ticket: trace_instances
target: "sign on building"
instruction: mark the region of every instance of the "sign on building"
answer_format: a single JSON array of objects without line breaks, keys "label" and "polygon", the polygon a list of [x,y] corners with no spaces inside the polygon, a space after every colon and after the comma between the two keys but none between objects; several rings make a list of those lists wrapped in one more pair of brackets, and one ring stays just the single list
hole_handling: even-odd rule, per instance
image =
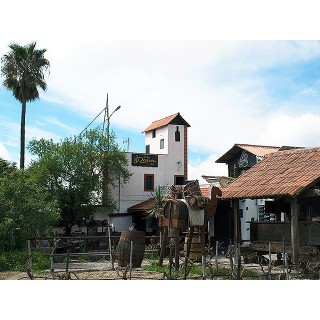
[{"label": "sign on building", "polygon": [[154,167],[158,167],[158,155],[150,154],[145,154],[133,153],[132,156],[132,166]]}]

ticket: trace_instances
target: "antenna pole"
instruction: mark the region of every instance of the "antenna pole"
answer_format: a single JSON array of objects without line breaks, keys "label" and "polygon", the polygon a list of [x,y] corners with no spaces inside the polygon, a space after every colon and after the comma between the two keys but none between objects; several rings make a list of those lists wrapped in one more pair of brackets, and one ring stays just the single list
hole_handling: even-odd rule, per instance
[{"label": "antenna pole", "polygon": [[129,150],[130,140],[129,136],[126,140],[123,140],[123,144],[125,144],[126,142],[127,146],[127,153]]},{"label": "antenna pole", "polygon": [[106,114],[108,110],[108,92],[107,95],[106,106],[104,110],[105,111],[104,114],[104,118],[102,132],[102,138],[104,135],[104,129],[106,118]]}]

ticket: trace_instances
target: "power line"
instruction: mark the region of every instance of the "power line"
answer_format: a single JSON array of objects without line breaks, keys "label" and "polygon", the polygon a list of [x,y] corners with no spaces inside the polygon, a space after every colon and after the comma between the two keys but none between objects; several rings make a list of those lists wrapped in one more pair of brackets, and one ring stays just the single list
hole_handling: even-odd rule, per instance
[{"label": "power line", "polygon": [[[97,127],[97,128],[101,126],[102,124],[103,126],[107,120],[108,122],[108,135],[109,133],[109,122],[112,115],[122,107],[120,106],[118,106],[109,116],[108,99],[108,95],[107,93],[107,98],[106,107],[103,108],[100,112],[85,128],[76,136],[75,140],[85,131],[86,131],[89,126],[100,116],[102,112],[105,112],[104,119],[102,123],[98,126]],[[103,133],[104,131],[104,126],[103,127]],[[106,112],[107,114],[107,119],[106,116]]]},{"label": "power line", "polygon": [[[95,120],[100,116],[103,111],[105,111],[106,107],[104,108],[103,108],[99,114],[83,129],[78,135],[76,138],[80,136]],[[102,125],[104,123],[101,123],[98,127]]]}]

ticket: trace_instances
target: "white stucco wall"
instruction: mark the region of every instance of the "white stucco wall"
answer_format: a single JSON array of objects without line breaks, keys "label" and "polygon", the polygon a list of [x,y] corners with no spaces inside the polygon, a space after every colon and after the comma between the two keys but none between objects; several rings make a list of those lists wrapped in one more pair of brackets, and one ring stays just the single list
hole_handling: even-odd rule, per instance
[{"label": "white stucco wall", "polygon": [[[155,154],[168,154],[168,126],[167,126],[156,129],[156,134],[154,138],[152,136],[152,131],[146,132],[145,135],[145,146],[150,145],[150,153]],[[164,147],[162,150],[160,147],[160,140],[164,138]]]},{"label": "white stucco wall", "polygon": [[250,239],[250,222],[251,218],[254,218],[254,220],[258,220],[258,205],[264,205],[265,201],[262,199],[253,200],[251,199],[247,199],[243,200],[239,200],[239,209],[243,209],[243,218],[241,218],[241,236],[242,240],[247,241],[251,240]]},{"label": "white stucco wall", "polygon": [[[177,161],[181,161],[183,165],[184,157],[184,126],[182,125],[169,125],[168,128],[168,147],[169,145],[168,154],[170,159],[172,159],[172,163],[176,163]],[[180,128],[179,129],[180,135],[180,141],[175,141],[175,135],[176,127]]]},{"label": "white stucco wall", "polygon": [[154,174],[154,187],[161,186],[165,186],[174,184],[174,177],[177,175],[183,175],[183,164],[178,164],[176,160],[174,164],[168,155],[158,155],[158,167],[148,167],[132,166],[131,161],[132,153],[126,153],[126,156],[130,165],[129,164],[129,169],[133,174],[130,179],[130,181],[121,187],[113,189],[112,194],[117,204],[118,208],[118,212],[122,213],[127,212],[128,208],[143,201],[148,200],[152,195],[150,191],[144,191],[144,174]]},{"label": "white stucco wall", "polygon": [[[126,155],[129,165],[128,169],[133,173],[128,183],[119,188],[119,187],[113,189],[112,194],[117,204],[118,208],[117,212],[122,213],[127,212],[128,208],[143,201],[148,200],[152,195],[150,191],[144,191],[144,174],[154,174],[154,187],[171,185],[175,183],[174,178],[176,176],[184,176],[184,125],[179,125],[180,137],[180,142],[175,141],[175,133],[177,125],[170,125],[157,129],[156,129],[156,137],[152,139],[152,131],[145,133],[145,145],[150,144],[150,154],[158,154],[158,167],[154,167],[132,166],[132,156],[133,152],[127,152]],[[160,139],[164,138],[164,149],[160,149]]]},{"label": "white stucco wall", "polygon": [[[169,125],[164,127],[156,129],[156,134],[155,138],[152,138],[152,131],[145,133],[145,145],[150,145],[150,154],[165,154],[168,156],[167,165],[170,165],[172,170],[174,168],[176,171],[176,164],[181,161],[182,166],[180,169],[179,174],[183,174],[184,149],[184,125]],[[175,141],[175,135],[176,127],[179,127],[180,137],[180,141]],[[164,148],[160,150],[160,140],[164,138]]]},{"label": "white stucco wall", "polygon": [[[154,174],[154,187],[161,186],[169,186],[175,183],[175,176],[184,176],[184,145],[185,141],[183,125],[167,125],[163,127],[156,129],[156,134],[153,139],[151,131],[145,133],[145,145],[150,145],[150,154],[154,154],[158,155],[158,167],[154,167],[132,166],[132,154],[136,152],[126,152],[126,156],[128,160],[128,168],[133,174],[128,182],[121,187],[118,186],[112,189],[112,195],[117,205],[117,210],[109,213],[126,213],[128,208],[149,199],[152,195],[150,191],[144,191],[144,174]],[[106,219],[116,227],[116,231],[127,230],[131,224],[132,220],[132,216],[109,217],[107,212],[98,211],[94,215],[95,219],[103,220]],[[175,141],[175,133],[177,126],[179,127],[180,137],[180,141]],[[160,150],[160,140],[164,138],[164,148]]]}]

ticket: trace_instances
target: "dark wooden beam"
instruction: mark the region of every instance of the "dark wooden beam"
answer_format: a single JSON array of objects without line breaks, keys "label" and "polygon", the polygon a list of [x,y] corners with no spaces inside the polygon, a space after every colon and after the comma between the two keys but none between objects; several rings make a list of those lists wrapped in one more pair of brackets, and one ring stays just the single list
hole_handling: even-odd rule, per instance
[{"label": "dark wooden beam", "polygon": [[309,189],[305,191],[301,194],[301,197],[307,197],[320,196],[320,189]]},{"label": "dark wooden beam", "polygon": [[239,206],[239,200],[237,199],[233,199],[232,202],[233,213],[234,227],[234,243],[235,253],[236,251],[237,245],[240,241],[241,237],[240,230],[240,225]]},{"label": "dark wooden beam", "polygon": [[291,199],[291,236],[292,256],[292,261],[294,265],[298,264],[299,247],[299,243],[298,216],[298,208],[297,197],[295,197]]}]

